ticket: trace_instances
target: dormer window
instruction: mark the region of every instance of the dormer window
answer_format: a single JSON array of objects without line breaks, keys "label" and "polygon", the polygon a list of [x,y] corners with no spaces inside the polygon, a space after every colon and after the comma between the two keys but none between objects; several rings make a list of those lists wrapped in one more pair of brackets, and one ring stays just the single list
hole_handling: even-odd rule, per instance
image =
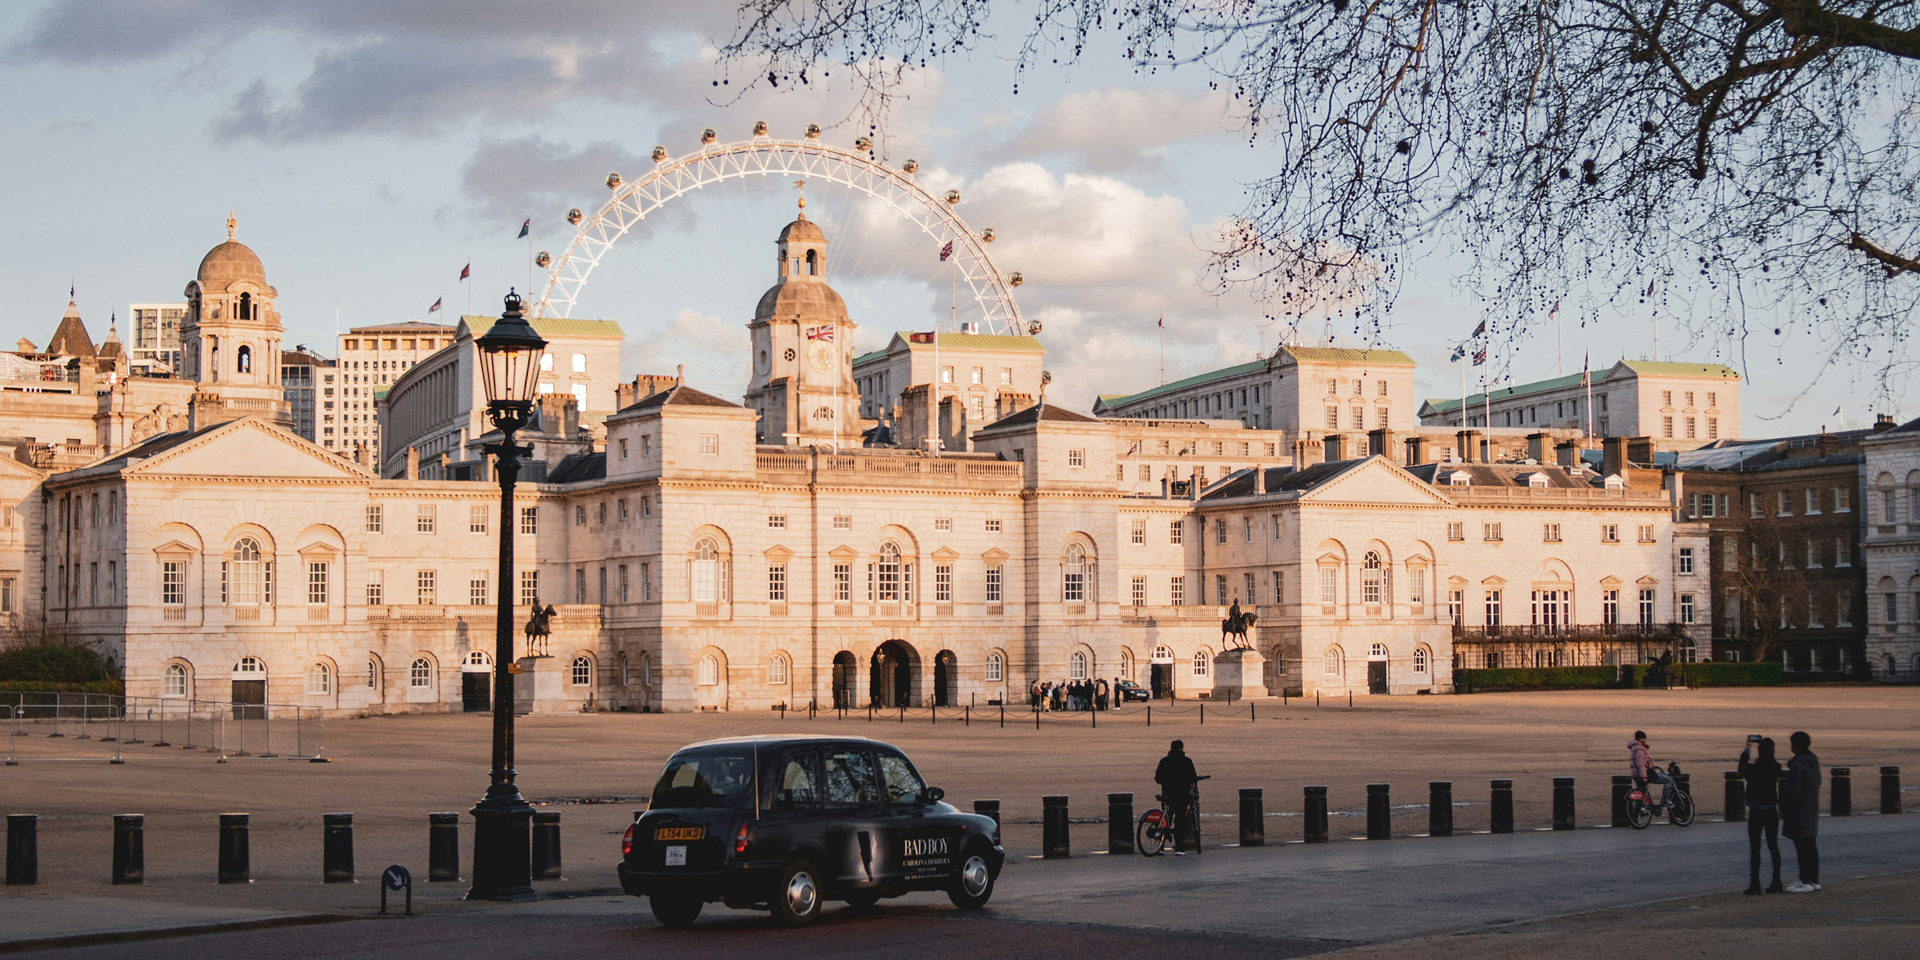
[{"label": "dormer window", "polygon": [[1471,477],[1466,471],[1456,470],[1448,475],[1447,482],[1453,486],[1467,486],[1471,484]]},{"label": "dormer window", "polygon": [[1543,473],[1535,472],[1527,475],[1527,485],[1531,488],[1546,488],[1548,484],[1547,478]]}]

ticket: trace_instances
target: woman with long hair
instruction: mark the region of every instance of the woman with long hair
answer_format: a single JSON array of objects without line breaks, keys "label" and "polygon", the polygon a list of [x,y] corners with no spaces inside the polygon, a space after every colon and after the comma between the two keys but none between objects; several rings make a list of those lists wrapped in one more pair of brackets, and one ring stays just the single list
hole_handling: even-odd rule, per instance
[{"label": "woman with long hair", "polygon": [[1748,831],[1750,851],[1750,884],[1745,893],[1749,895],[1760,895],[1763,891],[1759,881],[1761,860],[1761,840],[1763,835],[1771,855],[1773,868],[1771,884],[1764,889],[1765,893],[1781,893],[1783,889],[1781,878],[1781,857],[1778,838],[1780,822],[1778,787],[1782,769],[1776,758],[1774,741],[1770,738],[1761,738],[1757,740],[1758,754],[1757,759],[1750,759],[1751,745],[1740,753],[1738,772],[1745,782]]}]

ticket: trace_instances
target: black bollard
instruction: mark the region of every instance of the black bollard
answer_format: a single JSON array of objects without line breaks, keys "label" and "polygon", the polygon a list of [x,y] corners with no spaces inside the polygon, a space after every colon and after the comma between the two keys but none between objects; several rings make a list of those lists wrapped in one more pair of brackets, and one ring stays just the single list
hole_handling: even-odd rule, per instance
[{"label": "black bollard", "polygon": [[1850,767],[1838,766],[1830,769],[1830,816],[1835,817],[1851,817],[1852,809]]},{"label": "black bollard", "polygon": [[1259,788],[1239,788],[1240,831],[1239,842],[1242,847],[1253,847],[1264,846],[1264,823],[1263,790]]},{"label": "black bollard", "polygon": [[1685,793],[1691,798],[1692,794],[1690,779],[1690,773],[1682,772],[1673,777],[1680,790]]},{"label": "black bollard", "polygon": [[1304,786],[1304,815],[1303,838],[1306,843],[1323,843],[1328,841],[1328,788],[1324,786]]},{"label": "black bollard", "polygon": [[1133,793],[1108,793],[1109,809],[1108,813],[1109,853],[1119,855],[1133,852]]},{"label": "black bollard", "polygon": [[115,885],[144,883],[144,814],[120,814],[113,817],[113,840],[111,874],[111,883]]},{"label": "black bollard", "polygon": [[1491,781],[1491,789],[1490,832],[1494,834],[1512,834],[1514,827],[1513,796],[1512,791],[1513,783],[1512,779],[1496,779]]},{"label": "black bollard", "polygon": [[556,811],[535,811],[532,820],[531,853],[531,875],[533,879],[562,879],[562,867],[560,825],[561,815]]},{"label": "black bollard", "polygon": [[230,883],[250,883],[249,814],[242,813],[218,814],[219,827],[218,842],[218,882],[223,884]]},{"label": "black bollard", "polygon": [[1452,781],[1430,781],[1430,796],[1429,835],[1433,837],[1449,837],[1453,835],[1452,794]]},{"label": "black bollard", "polygon": [[1627,828],[1631,826],[1628,814],[1629,808],[1628,796],[1632,789],[1633,781],[1631,775],[1612,775],[1611,780],[1611,826],[1615,828]]},{"label": "black bollard", "polygon": [[1880,813],[1885,814],[1897,814],[1901,812],[1901,791],[1900,770],[1899,766],[1882,766],[1880,770],[1881,774],[1881,792]]},{"label": "black bollard", "polygon": [[455,881],[459,880],[459,833],[460,813],[429,813],[429,874],[429,882]]},{"label": "black bollard", "polygon": [[1383,840],[1391,838],[1390,784],[1382,783],[1367,784],[1367,840]]},{"label": "black bollard", "polygon": [[1043,801],[1043,857],[1049,859],[1066,858],[1070,855],[1068,796],[1044,796]]},{"label": "black bollard", "polygon": [[1745,786],[1744,779],[1738,771],[1725,771],[1725,821],[1731,823],[1746,821],[1745,796]]},{"label": "black bollard", "polygon": [[354,883],[353,828],[353,813],[332,813],[323,815],[323,883]]},{"label": "black bollard", "polygon": [[1553,781],[1552,818],[1552,830],[1576,830],[1575,779],[1571,777],[1554,777]]},{"label": "black bollard", "polygon": [[37,885],[37,814],[8,814],[7,819],[7,838],[5,880],[5,885]]},{"label": "black bollard", "polygon": [[988,817],[993,821],[993,839],[996,844],[1001,843],[1001,801],[997,799],[978,799],[973,802],[973,810],[975,814]]}]

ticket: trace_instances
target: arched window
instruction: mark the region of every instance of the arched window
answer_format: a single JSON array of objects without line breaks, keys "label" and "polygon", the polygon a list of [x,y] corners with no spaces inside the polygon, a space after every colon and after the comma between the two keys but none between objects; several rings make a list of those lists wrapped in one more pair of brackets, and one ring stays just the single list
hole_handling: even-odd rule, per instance
[{"label": "arched window", "polygon": [[259,606],[263,599],[264,567],[261,548],[257,541],[250,537],[242,539],[235,544],[231,564],[231,575],[232,589],[230,602],[236,606]]},{"label": "arched window", "polygon": [[1069,680],[1083,680],[1087,678],[1088,672],[1088,660],[1085,653],[1076,651],[1069,656]]},{"label": "arched window", "polygon": [[1120,660],[1120,669],[1119,676],[1124,679],[1131,678],[1134,674],[1133,654],[1129,650],[1122,649]]},{"label": "arched window", "polygon": [[888,541],[882,545],[877,570],[877,599],[882,602],[898,602],[901,598],[901,551],[895,543]]},{"label": "arched window", "polygon": [[1068,545],[1065,557],[1063,576],[1063,601],[1071,603],[1085,603],[1086,560],[1084,548],[1077,543]]},{"label": "arched window", "polygon": [[1192,658],[1192,672],[1194,677],[1205,677],[1210,674],[1211,660],[1207,651],[1203,648],[1195,652]]},{"label": "arched window", "polygon": [[[253,309],[251,293],[243,292],[239,299],[235,318],[241,320],[253,320]],[[247,348],[241,347],[241,355],[244,356]],[[242,371],[245,372],[245,367],[241,367]]]},{"label": "arched window", "polygon": [[717,602],[720,598],[721,565],[717,545],[714,540],[709,538],[698,541],[695,550],[695,557],[692,563],[692,581],[693,599],[697,602]]},{"label": "arched window", "polygon": [[1324,673],[1331,678],[1344,675],[1344,666],[1343,653],[1337,645],[1328,647],[1324,655]]},{"label": "arched window", "polygon": [[481,667],[483,668],[491,666],[491,658],[487,653],[481,650],[474,650],[469,653],[465,659],[465,664],[470,667]]},{"label": "arched window", "polygon": [[768,676],[768,683],[776,685],[783,685],[788,683],[788,660],[784,654],[775,654],[770,661]]},{"label": "arched window", "polygon": [[163,696],[167,698],[186,698],[188,694],[188,673],[186,668],[183,664],[174,663],[167,666],[165,670],[163,682]]},{"label": "arched window", "polygon": [[703,686],[710,686],[717,685],[719,681],[719,664],[716,657],[709,655],[702,657],[699,663],[698,678],[698,683]]},{"label": "arched window", "polygon": [[1369,551],[1363,556],[1362,572],[1363,604],[1376,607],[1382,603],[1383,589],[1383,573],[1380,555],[1373,551]]},{"label": "arched window", "polygon": [[1370,648],[1368,656],[1372,659],[1387,659],[1389,656],[1388,648],[1382,643],[1373,643]]},{"label": "arched window", "polygon": [[1171,662],[1175,657],[1173,650],[1169,647],[1164,645],[1160,645],[1155,648],[1153,656],[1156,661],[1164,661]]},{"label": "arched window", "polygon": [[377,657],[370,657],[367,662],[366,675],[366,686],[370,689],[378,689],[381,685],[381,664]]},{"label": "arched window", "polygon": [[571,662],[571,681],[574,686],[591,686],[593,682],[593,663],[587,656],[578,656]]},{"label": "arched window", "polygon": [[618,659],[618,682],[621,687],[625,687],[630,685],[632,681],[631,666],[627,657],[623,652]]},{"label": "arched window", "polygon": [[264,663],[257,658],[249,656],[243,658],[237,662],[233,670],[236,679],[263,679],[266,673]]},{"label": "arched window", "polygon": [[805,274],[809,276],[819,276],[819,264],[818,251],[814,249],[807,249],[805,256]]},{"label": "arched window", "polygon": [[236,352],[236,373],[251,373],[251,347],[243,344]]},{"label": "arched window", "polygon": [[409,673],[409,686],[416,689],[425,689],[433,687],[433,668],[431,663],[425,656],[412,661]]},{"label": "arched window", "polygon": [[309,696],[326,696],[332,694],[332,673],[330,668],[325,662],[315,662],[308,668],[306,680],[306,691]]},{"label": "arched window", "polygon": [[1415,675],[1426,675],[1429,671],[1429,652],[1427,646],[1421,645],[1416,648],[1413,655],[1412,668]]},{"label": "arched window", "polygon": [[998,652],[993,652],[987,655],[985,677],[988,682],[1002,682],[1004,678],[1004,657]]}]

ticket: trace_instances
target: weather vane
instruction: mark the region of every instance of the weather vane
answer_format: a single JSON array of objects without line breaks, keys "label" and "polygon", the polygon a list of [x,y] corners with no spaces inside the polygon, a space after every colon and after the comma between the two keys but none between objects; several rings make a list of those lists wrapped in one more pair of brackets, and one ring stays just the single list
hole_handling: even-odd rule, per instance
[{"label": "weather vane", "polygon": [[798,179],[794,181],[793,187],[799,192],[798,206],[803,210],[805,206],[804,189],[805,179]]}]

